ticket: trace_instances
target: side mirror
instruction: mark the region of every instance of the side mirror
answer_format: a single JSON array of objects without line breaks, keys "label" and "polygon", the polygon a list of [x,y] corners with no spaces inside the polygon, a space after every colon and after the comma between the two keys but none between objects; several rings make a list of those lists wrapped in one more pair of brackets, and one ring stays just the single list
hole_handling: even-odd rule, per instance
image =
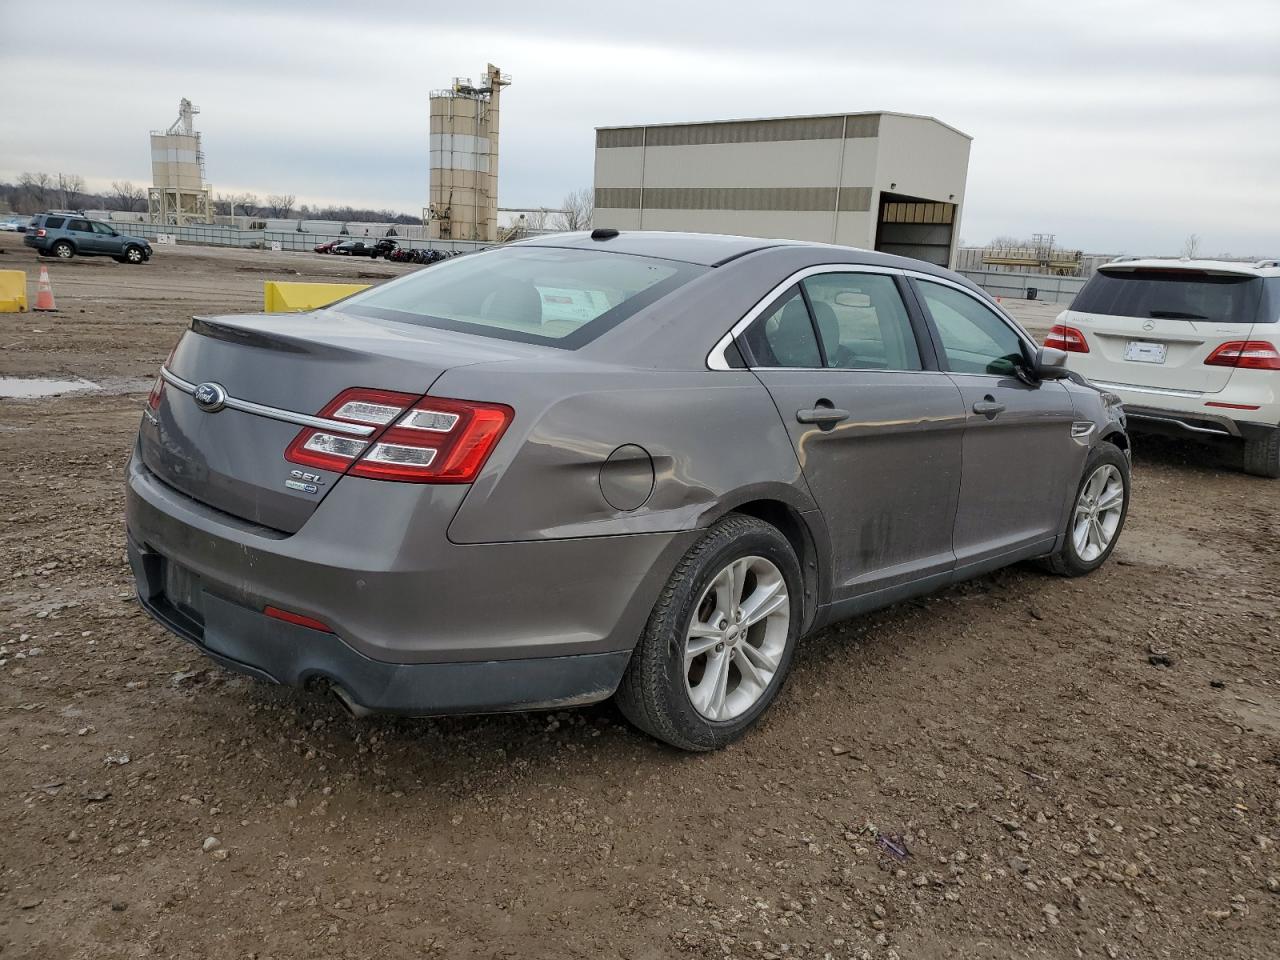
[{"label": "side mirror", "polygon": [[1070,375],[1066,365],[1068,356],[1064,350],[1040,346],[1036,352],[1034,360],[1034,371],[1037,377],[1042,380],[1055,380],[1064,379]]}]

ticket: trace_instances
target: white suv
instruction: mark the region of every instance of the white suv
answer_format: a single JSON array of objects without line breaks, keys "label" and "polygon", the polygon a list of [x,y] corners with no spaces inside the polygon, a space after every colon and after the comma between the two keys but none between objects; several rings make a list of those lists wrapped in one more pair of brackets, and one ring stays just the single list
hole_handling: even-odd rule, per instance
[{"label": "white suv", "polygon": [[1280,478],[1280,260],[1250,264],[1215,260],[1122,259],[1103,265],[1060,316],[1043,344],[1069,352],[1068,367],[1122,398],[1131,429],[1233,437],[1243,439],[1245,470],[1255,475]]}]

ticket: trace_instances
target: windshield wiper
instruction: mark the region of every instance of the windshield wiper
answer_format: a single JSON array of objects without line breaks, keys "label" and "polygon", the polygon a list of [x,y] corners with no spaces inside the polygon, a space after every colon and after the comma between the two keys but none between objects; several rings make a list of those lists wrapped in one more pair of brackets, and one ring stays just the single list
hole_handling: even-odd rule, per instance
[{"label": "windshield wiper", "polygon": [[1150,310],[1149,314],[1152,318],[1173,319],[1200,320],[1206,320],[1210,318],[1197,314],[1172,310]]}]

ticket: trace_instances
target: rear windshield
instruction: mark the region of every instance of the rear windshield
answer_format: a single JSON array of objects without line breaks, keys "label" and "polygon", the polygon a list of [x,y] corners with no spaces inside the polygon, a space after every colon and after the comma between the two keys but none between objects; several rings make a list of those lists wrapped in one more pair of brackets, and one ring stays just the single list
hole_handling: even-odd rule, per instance
[{"label": "rear windshield", "polygon": [[1245,275],[1222,275],[1186,270],[1099,270],[1076,297],[1071,307],[1072,311],[1118,316],[1196,321],[1201,320],[1246,324],[1255,322],[1262,294],[1262,279]]},{"label": "rear windshield", "polygon": [[344,300],[340,308],[351,313],[499,338],[575,349],[708,269],[681,262],[586,250],[539,247],[511,247],[451,259]]}]

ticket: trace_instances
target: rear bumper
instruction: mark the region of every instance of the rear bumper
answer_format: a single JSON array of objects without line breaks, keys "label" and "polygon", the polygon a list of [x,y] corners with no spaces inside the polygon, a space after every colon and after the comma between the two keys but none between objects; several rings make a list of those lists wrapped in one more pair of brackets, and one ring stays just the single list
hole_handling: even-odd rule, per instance
[{"label": "rear bumper", "polygon": [[1132,430],[1213,437],[1231,437],[1243,439],[1261,439],[1277,428],[1273,425],[1236,420],[1228,416],[1212,413],[1190,412],[1125,404],[1125,412]]},{"label": "rear bumper", "polygon": [[161,557],[144,551],[130,539],[128,549],[141,604],[154,619],[225,667],[273,683],[296,687],[320,680],[339,690],[344,700],[356,710],[419,716],[554,708],[591,703],[607,698],[616,690],[629,658],[629,651],[497,661],[405,664],[379,661],[363,656],[334,634],[269,618],[262,613],[205,591],[200,622],[185,615],[165,599],[161,579]]},{"label": "rear bumper", "polygon": [[[417,714],[491,711],[588,702],[611,696],[667,576],[699,532],[463,545],[448,542],[441,522],[423,523],[420,486],[344,478],[297,533],[287,536],[242,522],[206,507],[163,484],[135,459],[129,464],[126,507],[129,548],[141,601],[162,624],[227,665],[286,685],[321,676],[344,688],[355,702],[371,709]],[[199,595],[197,616],[185,616],[165,597],[165,563],[189,573]],[[333,633],[301,627],[264,616],[268,604],[323,622]],[[371,513],[367,484],[375,485],[380,509]]]}]

